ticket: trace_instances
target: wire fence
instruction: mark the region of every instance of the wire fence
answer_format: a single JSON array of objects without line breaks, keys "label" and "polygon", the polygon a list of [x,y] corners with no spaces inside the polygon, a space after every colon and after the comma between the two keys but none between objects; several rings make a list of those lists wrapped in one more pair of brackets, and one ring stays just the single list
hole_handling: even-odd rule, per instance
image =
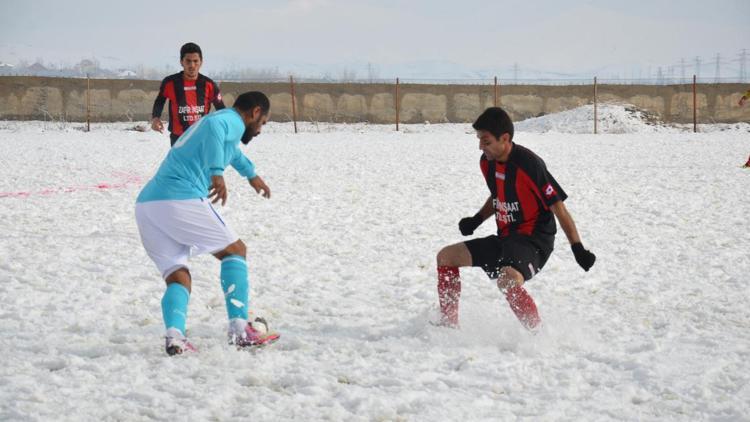
[{"label": "wire fence", "polygon": [[[458,78],[459,77],[440,78],[400,77],[382,78],[308,77],[295,75],[264,77],[266,76],[238,77],[227,73],[219,72],[214,75],[209,75],[215,80],[222,82],[251,83],[287,83],[290,76],[298,83],[333,84],[392,84],[396,78],[403,84],[448,85],[485,85],[497,79],[498,84],[505,85],[546,85],[550,86],[591,85],[595,76],[601,85],[649,85],[658,86],[692,84],[693,74],[682,77],[664,76],[641,78],[603,77],[594,74],[589,77],[535,78],[507,78],[491,76]],[[0,76],[45,77],[56,77],[80,79],[113,79],[161,81],[166,75],[155,75],[147,77],[141,77],[135,74],[120,75],[109,73],[93,73],[89,74],[74,72],[47,70],[43,71],[21,70],[10,68],[0,68]],[[703,76],[696,74],[697,83],[704,84],[724,84],[735,83],[750,84],[750,77],[744,76],[725,77]]]},{"label": "wire fence", "polygon": [[[498,78],[486,79],[418,79],[414,78],[334,80],[330,78],[254,78],[218,79],[223,94],[233,97],[247,88],[244,84],[255,84],[273,99],[276,120],[294,122],[296,132],[299,121],[349,123],[360,122],[394,124],[396,131],[403,123],[444,122],[465,122],[473,119],[487,106],[503,106],[515,120],[541,116],[584,105],[593,105],[592,133],[599,133],[597,107],[601,103],[621,100],[667,121],[692,125],[696,132],[698,123],[730,122],[726,116],[731,113],[735,122],[747,119],[741,110],[728,111],[748,88],[733,78],[722,78],[718,84],[711,79],[702,80],[696,75],[690,78],[634,79],[611,78],[537,79]],[[29,89],[21,102],[13,95],[18,113],[14,115],[6,105],[4,114],[17,119],[37,118],[45,120],[73,121],[84,117],[87,129],[92,121],[119,121],[124,116],[128,121],[149,119],[157,80],[92,78],[47,78],[23,82]],[[19,81],[1,84],[17,92]],[[561,88],[546,89],[533,86],[556,86]],[[724,109],[718,111],[716,104],[722,101]],[[722,120],[716,120],[717,113],[723,113]]]},{"label": "wire fence", "polygon": [[[683,78],[602,78],[594,75],[588,78],[496,78],[499,85],[539,85],[558,86],[581,85],[591,85],[594,78],[598,78],[600,84],[615,85],[649,85],[658,86],[691,84],[693,80],[692,76]],[[480,78],[406,78],[399,77],[371,79],[345,79],[298,77],[293,78],[299,83],[342,84],[340,83],[363,84],[392,84],[398,78],[402,84],[447,85],[485,85],[493,83],[494,77]],[[288,81],[288,77],[273,78],[223,78],[217,79],[223,82],[254,83],[283,83]],[[715,83],[719,84],[740,83],[750,84],[750,79],[727,77],[722,78],[702,77],[697,77],[697,83]]]}]

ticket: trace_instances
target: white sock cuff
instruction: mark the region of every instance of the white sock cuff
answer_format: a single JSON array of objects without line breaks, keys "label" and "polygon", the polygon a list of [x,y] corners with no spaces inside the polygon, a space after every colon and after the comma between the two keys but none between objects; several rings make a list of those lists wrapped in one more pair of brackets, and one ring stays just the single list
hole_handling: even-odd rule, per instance
[{"label": "white sock cuff", "polygon": [[247,320],[240,318],[234,318],[229,321],[229,333],[241,335],[245,333],[245,329],[247,325]]},{"label": "white sock cuff", "polygon": [[185,338],[185,336],[179,329],[174,327],[171,327],[166,330],[166,337],[177,338]]}]

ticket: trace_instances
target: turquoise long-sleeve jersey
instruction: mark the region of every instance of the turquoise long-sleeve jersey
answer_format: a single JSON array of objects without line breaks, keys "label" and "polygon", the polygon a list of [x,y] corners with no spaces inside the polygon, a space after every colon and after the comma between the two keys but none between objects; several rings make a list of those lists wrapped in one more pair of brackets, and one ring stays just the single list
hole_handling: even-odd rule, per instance
[{"label": "turquoise long-sleeve jersey", "polygon": [[240,140],[245,130],[245,126],[239,113],[233,108],[227,108],[203,117],[188,128],[172,147],[153,178],[147,183],[139,194],[136,203],[160,200],[177,200],[207,198],[212,176],[222,175],[227,165],[231,165],[243,176],[249,179],[255,177],[255,166],[239,149]]}]

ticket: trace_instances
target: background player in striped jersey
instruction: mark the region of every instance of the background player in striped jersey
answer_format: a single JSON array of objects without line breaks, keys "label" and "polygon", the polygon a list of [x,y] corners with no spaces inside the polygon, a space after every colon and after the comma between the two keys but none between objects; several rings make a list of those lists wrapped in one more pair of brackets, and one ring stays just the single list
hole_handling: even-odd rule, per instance
[{"label": "background player in striped jersey", "polygon": [[196,43],[185,43],[180,50],[180,62],[184,71],[166,77],[162,82],[152,110],[152,129],[163,133],[164,126],[160,118],[166,101],[169,100],[169,128],[171,145],[194,123],[203,116],[209,113],[211,105],[218,110],[225,108],[218,85],[211,79],[199,73],[203,60],[201,48]]},{"label": "background player in striped jersey", "polygon": [[577,263],[587,272],[595,262],[595,255],[584,248],[574,222],[563,202],[568,197],[547,169],[545,163],[530,150],[513,142],[514,126],[507,113],[499,107],[492,107],[483,112],[473,125],[479,139],[479,147],[483,154],[480,160],[480,166],[491,194],[479,211],[474,216],[461,219],[458,230],[464,235],[469,235],[490,216],[495,216],[498,229],[497,235],[467,241],[445,247],[437,254],[438,276],[438,291],[441,314],[440,326],[458,327],[458,309],[461,287],[459,267],[475,266],[483,268],[490,278],[496,279],[498,288],[503,292],[511,308],[524,327],[531,330],[537,328],[541,321],[534,301],[522,285],[542,269],[553,249],[556,230],[555,216],[570,242]]}]

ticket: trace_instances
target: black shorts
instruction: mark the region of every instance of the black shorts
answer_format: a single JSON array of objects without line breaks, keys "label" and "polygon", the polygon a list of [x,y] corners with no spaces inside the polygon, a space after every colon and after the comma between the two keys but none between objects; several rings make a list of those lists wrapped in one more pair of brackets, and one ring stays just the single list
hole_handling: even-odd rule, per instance
[{"label": "black shorts", "polygon": [[464,242],[472,257],[472,266],[482,268],[490,278],[496,279],[499,275],[500,269],[509,266],[519,271],[523,276],[525,281],[531,279],[536,273],[540,271],[553,251],[538,247],[528,236],[518,235],[499,238],[496,234],[488,237],[475,239]]}]

